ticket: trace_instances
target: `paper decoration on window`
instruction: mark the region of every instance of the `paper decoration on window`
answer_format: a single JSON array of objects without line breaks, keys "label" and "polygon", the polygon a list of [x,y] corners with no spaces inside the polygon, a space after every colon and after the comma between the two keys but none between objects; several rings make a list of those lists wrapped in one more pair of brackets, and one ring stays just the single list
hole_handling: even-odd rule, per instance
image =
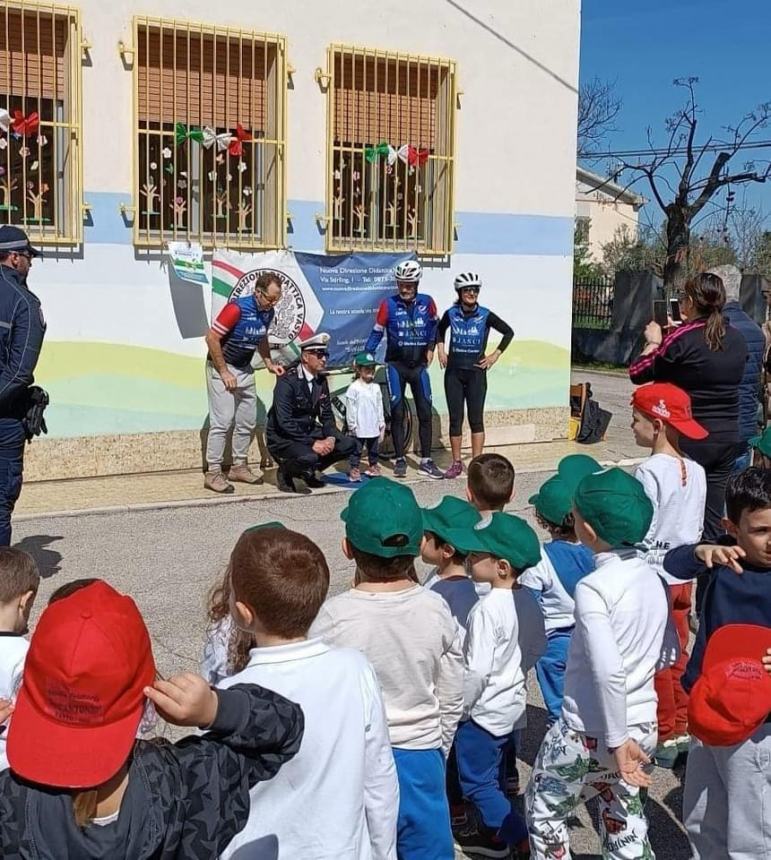
[{"label": "paper decoration on window", "polygon": [[241,203],[237,209],[238,223],[238,228],[239,232],[248,232],[247,219],[252,211],[252,206],[246,203]]},{"label": "paper decoration on window", "polygon": [[243,143],[251,141],[252,139],[248,134],[240,123],[238,123],[236,129],[235,134],[231,140],[228,147],[228,151],[231,156],[240,158],[243,154]]},{"label": "paper decoration on window", "polygon": [[12,177],[4,176],[0,182],[0,209],[4,211],[15,211],[17,207],[11,204],[11,194],[18,186],[18,180]]},{"label": "paper decoration on window", "polygon": [[253,194],[252,189],[250,186],[245,186],[242,192],[244,196],[249,197]]},{"label": "paper decoration on window", "polygon": [[162,155],[165,160],[171,159],[172,155],[172,151],[169,147],[165,147],[162,151]]},{"label": "paper decoration on window", "polygon": [[200,143],[204,143],[204,135],[201,129],[197,127],[187,127],[181,123],[177,123],[175,126],[175,138],[177,146],[181,145],[188,140],[194,141]]},{"label": "paper decoration on window", "polygon": [[22,158],[26,159],[30,154],[30,149],[26,146],[22,146],[19,150],[19,154]]},{"label": "paper decoration on window", "polygon": [[7,140],[4,138],[0,138],[0,150],[5,150],[7,146]]},{"label": "paper decoration on window", "polygon": [[245,162],[239,160],[238,165],[238,169],[239,173],[242,173],[247,170],[247,166]]},{"label": "paper decoration on window", "polygon": [[155,208],[155,199],[160,196],[153,179],[149,177],[147,182],[140,187],[140,192],[146,199],[146,211],[142,214],[151,215],[158,214]]},{"label": "paper decoration on window", "polygon": [[218,134],[212,127],[205,126],[202,131],[203,139],[202,144],[207,150],[212,148],[216,143],[216,152],[225,152],[233,140],[233,136],[228,132]]},{"label": "paper decoration on window", "polygon": [[186,208],[186,203],[184,197],[178,195],[170,205],[173,212],[174,222],[174,226],[177,228],[184,228],[184,219]]},{"label": "paper decoration on window", "polygon": [[36,159],[30,166],[30,170],[35,171],[39,168],[39,163]]},{"label": "paper decoration on window", "polygon": [[365,160],[369,163],[376,163],[381,157],[387,157],[389,153],[389,144],[384,141],[372,147],[364,147],[364,154]]},{"label": "paper decoration on window", "polygon": [[0,129],[6,134],[8,134],[10,127],[11,121],[11,117],[9,113],[6,109],[0,109]]},{"label": "paper decoration on window", "polygon": [[19,137],[25,137],[34,134],[37,130],[39,126],[39,116],[37,112],[32,112],[26,117],[20,109],[14,110],[14,117],[12,127],[14,134]]},{"label": "paper decoration on window", "polygon": [[155,162],[151,162],[150,165],[149,164],[151,170],[153,170],[157,169],[157,163]]},{"label": "paper decoration on window", "polygon": [[409,144],[403,144],[397,148],[386,141],[382,141],[374,146],[368,146],[364,148],[364,159],[371,164],[377,163],[381,158],[385,158],[388,166],[392,167],[398,159],[412,167],[422,167],[428,160],[430,153],[428,149],[415,147]]},{"label": "paper decoration on window", "polygon": [[37,140],[39,147],[43,148],[43,147],[47,146],[48,141],[46,136],[44,135],[39,135],[37,139]]},{"label": "paper decoration on window", "polygon": [[217,174],[215,170],[213,170],[208,173],[208,179],[213,182],[217,179]]},{"label": "paper decoration on window", "polygon": [[34,189],[34,183],[28,181],[27,185],[28,189],[26,197],[28,202],[32,204],[33,212],[33,217],[25,219],[27,223],[36,223],[41,224],[46,220],[43,216],[43,207],[46,202],[45,195],[49,189],[48,183],[41,183],[37,194]]}]

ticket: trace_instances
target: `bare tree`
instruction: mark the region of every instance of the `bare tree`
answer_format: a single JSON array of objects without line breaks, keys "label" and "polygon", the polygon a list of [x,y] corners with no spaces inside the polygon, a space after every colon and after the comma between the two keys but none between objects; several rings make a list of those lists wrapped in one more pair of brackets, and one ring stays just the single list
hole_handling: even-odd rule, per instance
[{"label": "bare tree", "polygon": [[614,82],[602,81],[598,76],[581,86],[579,91],[577,129],[578,158],[591,159],[592,154],[605,139],[608,133],[615,130],[614,122],[621,110],[622,100],[616,95]]},{"label": "bare tree", "polygon": [[692,228],[700,214],[724,189],[752,182],[764,182],[771,177],[771,162],[746,161],[739,169],[731,170],[728,164],[743,150],[763,147],[767,142],[757,141],[757,132],[767,127],[771,114],[771,102],[762,104],[742,118],[735,127],[725,127],[723,138],[708,137],[703,143],[697,143],[697,134],[701,113],[695,98],[696,77],[675,80],[674,85],[685,88],[688,94],[686,104],[667,120],[666,129],[669,136],[666,148],[659,150],[653,145],[652,131],[648,130],[649,154],[633,161],[620,160],[613,172],[616,180],[626,172],[631,178],[626,187],[646,179],[654,199],[665,215],[666,260],[663,273],[665,286],[671,289],[681,284],[686,275]]}]

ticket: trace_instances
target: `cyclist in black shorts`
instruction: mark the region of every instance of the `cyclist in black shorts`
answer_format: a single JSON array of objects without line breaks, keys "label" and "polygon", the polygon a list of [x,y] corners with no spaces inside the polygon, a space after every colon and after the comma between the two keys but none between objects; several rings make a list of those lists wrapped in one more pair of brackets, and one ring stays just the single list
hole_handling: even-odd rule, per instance
[{"label": "cyclist in black shorts", "polygon": [[[466,273],[456,276],[454,284],[458,297],[454,305],[444,313],[437,330],[437,348],[440,365],[445,369],[445,391],[449,414],[451,448],[453,461],[444,477],[457,479],[462,473],[461,449],[464,403],[467,409],[471,432],[472,456],[477,456],[483,452],[485,438],[484,423],[484,408],[487,389],[487,370],[494,365],[513,338],[514,333],[511,327],[490,310],[477,304],[482,281],[476,273]],[[502,335],[498,348],[488,355],[485,354],[490,329],[494,329]],[[448,328],[450,332],[449,352],[445,350],[445,339]]]}]

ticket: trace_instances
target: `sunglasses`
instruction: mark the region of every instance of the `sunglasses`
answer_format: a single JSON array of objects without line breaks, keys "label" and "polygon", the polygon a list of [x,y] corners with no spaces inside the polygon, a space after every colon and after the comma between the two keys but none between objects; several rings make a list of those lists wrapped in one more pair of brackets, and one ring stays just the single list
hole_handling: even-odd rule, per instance
[{"label": "sunglasses", "polygon": [[329,353],[328,350],[320,349],[305,349],[304,352],[315,356],[320,359],[323,358],[325,359],[329,357]]},{"label": "sunglasses", "polygon": [[475,295],[478,295],[480,291],[480,288],[475,286],[468,286],[461,289],[462,292],[471,293]]}]

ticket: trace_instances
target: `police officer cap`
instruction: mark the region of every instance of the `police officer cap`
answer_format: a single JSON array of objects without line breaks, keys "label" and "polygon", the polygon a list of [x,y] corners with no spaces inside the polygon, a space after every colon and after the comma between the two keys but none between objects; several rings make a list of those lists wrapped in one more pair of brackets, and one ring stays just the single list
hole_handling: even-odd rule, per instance
[{"label": "police officer cap", "polygon": [[330,339],[330,334],[322,332],[314,335],[299,342],[299,347],[301,350],[312,349],[322,349],[328,346]]},{"label": "police officer cap", "polygon": [[24,251],[28,252],[31,256],[36,257],[42,256],[42,252],[31,245],[27,235],[21,228],[13,225],[4,225],[0,227],[0,253],[4,253]]}]

